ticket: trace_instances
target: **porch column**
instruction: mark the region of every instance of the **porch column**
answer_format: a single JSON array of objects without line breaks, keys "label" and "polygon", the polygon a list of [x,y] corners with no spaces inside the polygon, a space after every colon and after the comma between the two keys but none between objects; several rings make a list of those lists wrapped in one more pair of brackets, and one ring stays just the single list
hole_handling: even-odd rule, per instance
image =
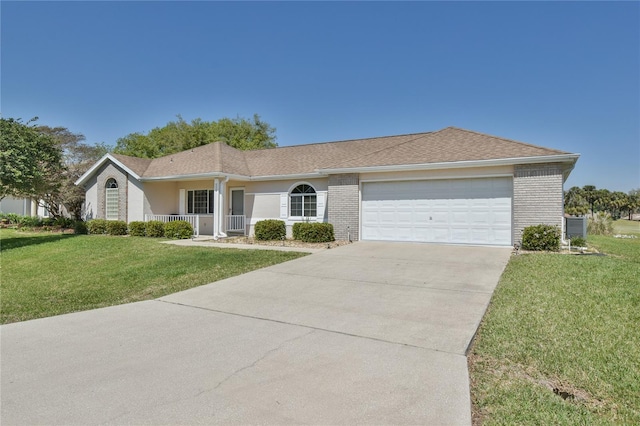
[{"label": "porch column", "polygon": [[219,219],[218,207],[219,203],[220,183],[218,178],[214,178],[214,194],[213,227],[213,233],[214,239],[220,238],[219,237],[220,228]]},{"label": "porch column", "polygon": [[214,182],[214,206],[213,229],[214,239],[227,236],[224,230],[224,194],[226,185],[226,181],[215,177]]},{"label": "porch column", "polygon": [[225,220],[225,214],[224,205],[226,190],[226,183],[228,180],[228,176],[225,180],[220,180],[218,195],[216,198],[216,203],[215,210],[218,215],[218,225],[219,233],[221,237],[227,237],[226,231]]}]

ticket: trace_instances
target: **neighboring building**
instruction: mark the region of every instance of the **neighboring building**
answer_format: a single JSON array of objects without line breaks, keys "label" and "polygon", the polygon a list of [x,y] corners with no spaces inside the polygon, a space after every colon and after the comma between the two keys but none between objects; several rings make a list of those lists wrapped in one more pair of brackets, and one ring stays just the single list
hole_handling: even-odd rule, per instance
[{"label": "neighboring building", "polygon": [[49,211],[44,207],[38,204],[37,199],[27,198],[19,198],[8,196],[0,200],[0,212],[5,213],[12,213],[24,216],[30,216],[49,217]]},{"label": "neighboring building", "polygon": [[86,188],[86,219],[101,218],[130,221],[186,219],[192,222],[198,233],[223,237],[229,232],[253,233],[255,222],[265,219],[285,220],[289,234],[293,223],[304,221],[333,223],[336,239],[432,242],[507,246],[519,241],[524,227],[542,223],[563,227],[563,184],[580,155],[451,127],[434,132],[294,146],[250,151],[240,151],[218,142],[156,159],[144,159],[108,153],[75,183]]}]

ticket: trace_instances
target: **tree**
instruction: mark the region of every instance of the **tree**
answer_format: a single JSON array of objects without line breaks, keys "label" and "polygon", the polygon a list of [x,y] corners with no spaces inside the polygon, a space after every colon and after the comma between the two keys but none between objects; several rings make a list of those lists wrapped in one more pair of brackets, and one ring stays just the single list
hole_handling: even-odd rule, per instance
[{"label": "tree", "polygon": [[628,202],[623,208],[623,210],[627,211],[629,220],[633,220],[633,214],[640,209],[640,188],[629,190],[627,198]]},{"label": "tree", "polygon": [[607,209],[614,219],[618,219],[622,216],[622,212],[626,209],[629,204],[629,196],[625,193],[620,191],[616,191],[610,193],[606,201],[607,203]]},{"label": "tree", "polygon": [[84,144],[85,136],[78,133],[73,133],[65,127],[58,127],[40,126],[36,128],[40,133],[50,136],[55,142],[62,153],[63,168],[56,173],[48,176],[51,183],[58,182],[57,190],[40,193],[38,197],[54,218],[63,216],[63,206],[72,217],[78,220],[82,218],[82,209],[85,198],[85,193],[84,189],[75,185],[75,181],[99,159],[108,152],[108,147],[102,143],[94,145]]},{"label": "tree", "polygon": [[58,174],[64,167],[62,159],[62,151],[51,136],[40,132],[31,123],[37,120],[37,117],[23,124],[20,119],[0,118],[0,200],[8,195],[19,197],[33,197],[58,190],[59,183],[51,180],[50,176]]},{"label": "tree", "polygon": [[565,192],[564,202],[565,206],[565,212],[572,215],[584,215],[589,212],[590,206],[586,199],[584,190],[576,186],[574,186]]},{"label": "tree", "polygon": [[197,118],[188,123],[178,114],[178,121],[173,121],[162,127],[152,129],[148,134],[133,133],[117,140],[115,153],[144,158],[156,158],[218,141],[222,141],[235,148],[242,150],[262,149],[276,147],[275,136],[275,129],[255,114],[252,120],[238,117],[234,119],[223,118],[218,121],[207,122]]}]

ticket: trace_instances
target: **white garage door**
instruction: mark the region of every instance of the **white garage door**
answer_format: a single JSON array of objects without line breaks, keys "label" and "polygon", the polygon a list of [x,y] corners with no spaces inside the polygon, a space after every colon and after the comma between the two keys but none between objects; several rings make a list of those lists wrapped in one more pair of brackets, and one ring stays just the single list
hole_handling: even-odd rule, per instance
[{"label": "white garage door", "polygon": [[492,245],[511,245],[511,224],[512,178],[495,178],[459,179],[416,181],[372,182],[362,184],[362,240],[370,240],[432,242]]}]

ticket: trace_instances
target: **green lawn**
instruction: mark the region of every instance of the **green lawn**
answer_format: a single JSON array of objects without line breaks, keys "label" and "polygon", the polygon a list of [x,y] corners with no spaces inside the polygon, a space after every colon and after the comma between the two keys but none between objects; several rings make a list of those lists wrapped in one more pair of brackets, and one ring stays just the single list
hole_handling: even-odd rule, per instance
[{"label": "green lawn", "polygon": [[245,250],[193,247],[181,247],[159,243],[156,239],[138,237],[80,236],[48,233],[25,233],[6,229],[0,231],[1,266],[0,309],[0,323],[8,323],[131,302],[155,298],[303,256],[299,253],[259,250]]},{"label": "green lawn", "polygon": [[614,229],[616,233],[623,234],[631,234],[640,236],[640,221],[632,221],[621,219],[614,222]]},{"label": "green lawn", "polygon": [[475,424],[640,424],[640,239],[618,239],[611,237],[589,236],[588,243],[607,256],[544,254],[526,254],[512,257],[500,281],[469,356]]}]

